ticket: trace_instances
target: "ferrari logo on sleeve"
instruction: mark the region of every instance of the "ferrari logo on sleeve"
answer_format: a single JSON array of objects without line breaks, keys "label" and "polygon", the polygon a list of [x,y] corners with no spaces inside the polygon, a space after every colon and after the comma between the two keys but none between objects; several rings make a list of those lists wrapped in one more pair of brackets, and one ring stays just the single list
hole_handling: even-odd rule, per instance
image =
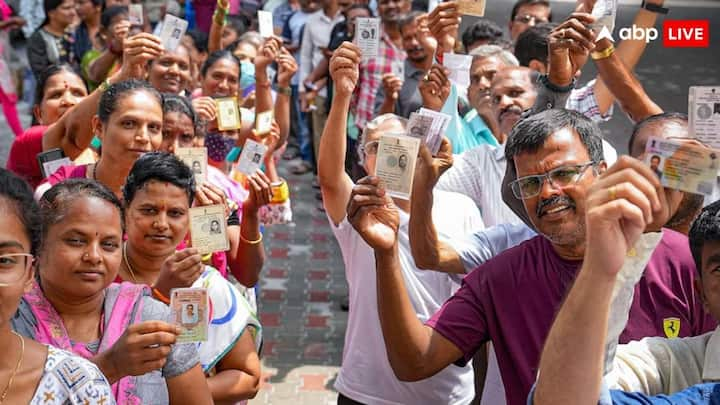
[{"label": "ferrari logo on sleeve", "polygon": [[675,317],[671,317],[663,319],[663,329],[667,338],[678,338],[680,331],[680,319]]}]

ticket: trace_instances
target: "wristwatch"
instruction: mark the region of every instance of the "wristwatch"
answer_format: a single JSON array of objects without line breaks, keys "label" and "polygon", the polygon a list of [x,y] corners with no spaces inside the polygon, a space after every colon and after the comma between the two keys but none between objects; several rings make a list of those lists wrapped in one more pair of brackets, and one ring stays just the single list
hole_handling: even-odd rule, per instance
[{"label": "wristwatch", "polygon": [[644,0],[643,0],[641,5],[641,9],[642,8],[648,11],[657,13],[662,14],[668,14],[669,10],[669,9],[656,4],[648,3]]}]

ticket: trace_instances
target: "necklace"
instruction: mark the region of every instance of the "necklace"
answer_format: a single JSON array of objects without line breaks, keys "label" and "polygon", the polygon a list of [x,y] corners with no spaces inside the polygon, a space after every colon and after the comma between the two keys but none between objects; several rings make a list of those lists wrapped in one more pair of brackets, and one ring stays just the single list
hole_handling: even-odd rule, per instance
[{"label": "necklace", "polygon": [[136,278],[127,256],[127,243],[123,243],[123,259],[126,265],[127,269],[128,269],[133,280],[137,285],[139,283],[138,282]]},{"label": "necklace", "polygon": [[0,404],[3,403],[12,385],[14,379],[21,365],[22,361],[24,357],[25,347],[24,339],[20,335],[14,331],[10,331],[17,336],[20,341],[21,347],[21,352],[20,357],[12,374],[4,390],[0,396]]}]

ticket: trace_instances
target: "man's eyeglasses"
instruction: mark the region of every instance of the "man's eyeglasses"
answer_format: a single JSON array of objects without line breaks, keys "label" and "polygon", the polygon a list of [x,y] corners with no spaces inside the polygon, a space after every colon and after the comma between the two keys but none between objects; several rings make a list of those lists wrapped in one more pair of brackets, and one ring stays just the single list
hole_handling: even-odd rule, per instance
[{"label": "man's eyeglasses", "polygon": [[548,21],[547,19],[529,14],[524,14],[522,15],[517,15],[514,19],[514,21],[519,23],[526,24],[536,24],[547,23]]},{"label": "man's eyeglasses", "polygon": [[34,255],[27,253],[14,253],[10,254],[6,254],[0,255],[0,286],[8,286],[17,282],[22,279],[34,262]]},{"label": "man's eyeglasses", "polygon": [[362,146],[362,150],[365,154],[369,155],[373,155],[377,154],[378,149],[379,141],[372,141],[368,142]]},{"label": "man's eyeglasses", "polygon": [[587,169],[595,164],[595,162],[589,162],[581,165],[571,165],[559,167],[549,171],[544,174],[527,176],[517,179],[510,183],[511,188],[516,198],[521,199],[528,199],[537,196],[541,191],[546,178],[549,181],[550,185],[556,188],[566,187],[577,183]]}]

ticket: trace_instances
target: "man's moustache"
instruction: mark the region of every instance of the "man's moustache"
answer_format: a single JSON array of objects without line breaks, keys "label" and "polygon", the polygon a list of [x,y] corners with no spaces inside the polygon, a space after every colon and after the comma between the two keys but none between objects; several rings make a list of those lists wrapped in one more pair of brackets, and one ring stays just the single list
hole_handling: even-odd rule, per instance
[{"label": "man's moustache", "polygon": [[575,208],[574,200],[566,196],[561,196],[555,195],[548,199],[541,199],[538,204],[536,211],[537,217],[540,218],[545,215],[544,210],[546,207],[551,206],[557,204],[564,204],[571,208]]}]

